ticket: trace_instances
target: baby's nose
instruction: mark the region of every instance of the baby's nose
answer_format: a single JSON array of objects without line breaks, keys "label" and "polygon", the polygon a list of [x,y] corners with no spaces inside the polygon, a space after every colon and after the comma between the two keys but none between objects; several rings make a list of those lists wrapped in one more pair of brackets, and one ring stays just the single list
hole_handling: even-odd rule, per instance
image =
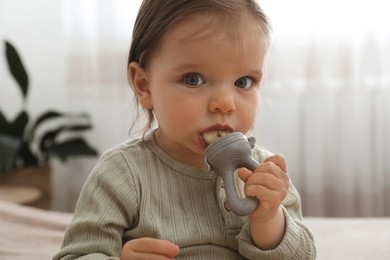
[{"label": "baby's nose", "polygon": [[218,87],[213,91],[209,104],[209,109],[211,112],[230,113],[236,109],[235,103],[234,92],[234,91],[229,89],[229,88]]}]

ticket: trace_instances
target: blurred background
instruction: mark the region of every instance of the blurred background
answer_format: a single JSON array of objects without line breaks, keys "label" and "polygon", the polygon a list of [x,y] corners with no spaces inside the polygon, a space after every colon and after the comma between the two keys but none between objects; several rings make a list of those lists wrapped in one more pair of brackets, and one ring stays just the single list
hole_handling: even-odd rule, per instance
[{"label": "blurred background", "polygon": [[[262,100],[258,119],[254,131],[258,143],[275,153],[281,153],[286,157],[289,175],[302,196],[304,216],[360,217],[365,216],[390,216],[390,101],[390,19],[387,14],[387,4],[385,0],[310,0],[258,0],[273,24],[272,44],[266,67],[266,76],[263,83]],[[137,0],[33,0],[0,0],[0,38],[11,42],[17,49],[29,75],[30,89],[26,106],[33,116],[50,109],[72,112],[87,112],[94,128],[84,136],[101,154],[107,149],[138,134],[128,134],[135,112],[133,96],[127,81],[126,67],[132,27],[141,1]],[[99,157],[70,159],[65,163],[58,160],[52,161],[52,195],[51,210],[72,211],[83,183]],[[23,102],[15,82],[10,75],[4,57],[4,44],[0,46],[0,110],[10,119],[16,116]]]}]

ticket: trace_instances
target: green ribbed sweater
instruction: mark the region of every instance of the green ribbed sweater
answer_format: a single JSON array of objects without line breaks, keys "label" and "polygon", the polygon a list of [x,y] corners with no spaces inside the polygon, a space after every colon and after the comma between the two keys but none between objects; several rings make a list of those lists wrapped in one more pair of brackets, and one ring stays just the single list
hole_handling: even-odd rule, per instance
[{"label": "green ribbed sweater", "polygon": [[[52,259],[118,259],[123,243],[134,238],[151,237],[168,240],[180,246],[180,253],[176,259],[314,259],[316,252],[312,235],[302,222],[300,198],[295,188],[291,184],[288,194],[283,203],[283,210],[286,217],[286,228],[284,238],[278,247],[273,250],[263,251],[253,245],[246,217],[238,217],[224,208],[226,198],[221,179],[215,174],[186,165],[174,160],[155,144],[152,130],[142,139],[131,140],[107,151],[98,162],[85,183],[76,206],[73,218],[66,232],[61,250]],[[255,159],[261,162],[270,154],[257,145],[253,152]]]}]

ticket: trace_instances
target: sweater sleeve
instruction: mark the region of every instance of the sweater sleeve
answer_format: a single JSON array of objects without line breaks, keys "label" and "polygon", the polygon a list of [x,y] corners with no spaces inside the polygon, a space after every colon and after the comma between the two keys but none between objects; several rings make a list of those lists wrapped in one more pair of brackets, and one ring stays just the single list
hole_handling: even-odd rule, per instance
[{"label": "sweater sleeve", "polygon": [[136,184],[130,172],[130,167],[118,150],[114,154],[106,153],[98,163],[93,170],[85,183],[76,206],[74,216],[66,231],[63,243],[62,248],[53,259],[118,259],[122,246],[122,237],[126,227],[132,226],[133,223],[137,221],[137,213],[138,209],[137,204],[139,200]]},{"label": "sweater sleeve", "polygon": [[249,259],[308,259],[315,259],[316,253],[316,249],[313,236],[309,229],[303,224],[302,219],[300,197],[294,186],[290,182],[289,192],[282,204],[282,209],[285,216],[286,225],[284,237],[279,245],[274,249],[265,251],[258,248],[253,243],[250,232],[249,223],[246,223],[239,234],[236,238],[239,246],[239,250],[240,254]]}]

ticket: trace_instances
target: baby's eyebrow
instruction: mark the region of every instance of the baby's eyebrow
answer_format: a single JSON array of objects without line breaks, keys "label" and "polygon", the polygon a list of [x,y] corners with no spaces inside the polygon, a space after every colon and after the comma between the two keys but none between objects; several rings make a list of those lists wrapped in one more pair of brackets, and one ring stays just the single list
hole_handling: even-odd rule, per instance
[{"label": "baby's eyebrow", "polygon": [[260,69],[254,69],[250,70],[250,73],[257,74],[262,76],[263,75],[263,71]]},{"label": "baby's eyebrow", "polygon": [[263,76],[263,70],[259,69],[251,69],[247,71],[247,75],[254,75],[259,78],[261,79]]}]

